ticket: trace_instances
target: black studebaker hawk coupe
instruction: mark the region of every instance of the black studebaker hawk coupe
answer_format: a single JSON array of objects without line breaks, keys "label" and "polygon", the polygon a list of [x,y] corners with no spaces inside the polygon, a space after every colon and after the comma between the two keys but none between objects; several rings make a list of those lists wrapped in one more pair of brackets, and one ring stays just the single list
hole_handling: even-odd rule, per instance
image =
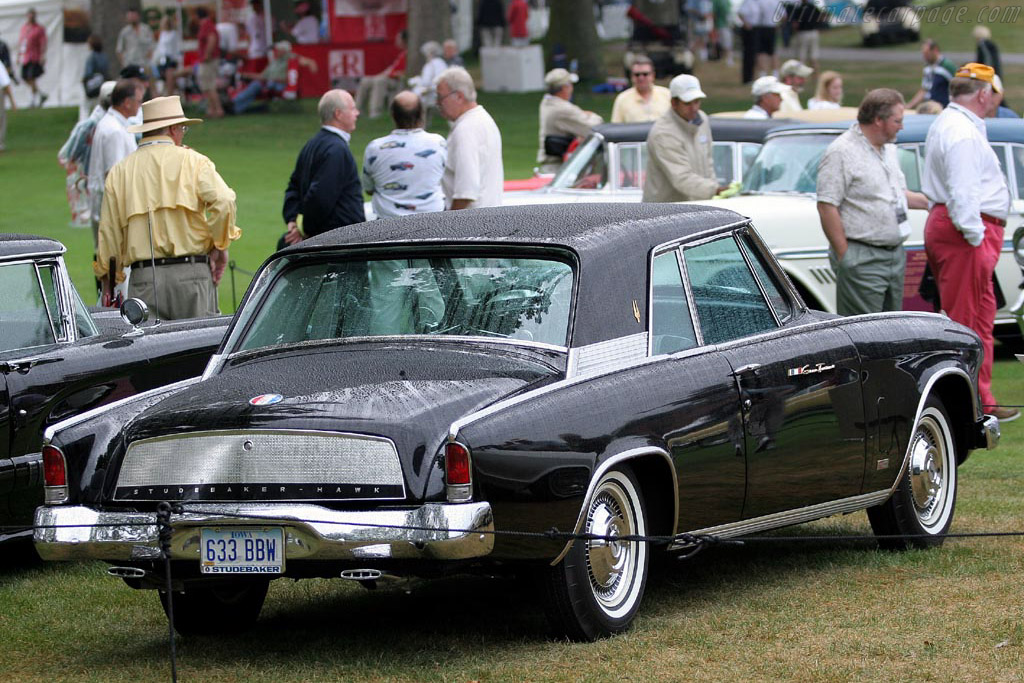
[{"label": "black studebaker hawk coupe", "polygon": [[[185,633],[245,626],[256,620],[272,577],[339,577],[370,582],[386,574],[422,574],[528,563],[545,568],[549,616],[558,633],[587,640],[626,629],[640,609],[652,550],[680,550],[686,541],[654,543],[621,537],[701,532],[728,538],[866,508],[878,535],[919,534],[908,545],[938,546],[953,517],[958,467],[972,449],[996,445],[999,425],[981,413],[975,388],[981,347],[973,332],[936,314],[900,313],[844,318],[807,309],[746,218],[730,211],[696,206],[607,204],[486,209],[390,219],[339,229],[278,253],[262,267],[202,379],[181,383],[49,430],[45,455],[48,504],[37,511],[36,549],[47,559],[102,558],[132,587],[158,589],[166,608],[165,575],[153,522],[159,501],[175,503],[171,547],[175,627]],[[544,532],[553,528],[595,535],[584,540],[507,535],[501,532]]]}]

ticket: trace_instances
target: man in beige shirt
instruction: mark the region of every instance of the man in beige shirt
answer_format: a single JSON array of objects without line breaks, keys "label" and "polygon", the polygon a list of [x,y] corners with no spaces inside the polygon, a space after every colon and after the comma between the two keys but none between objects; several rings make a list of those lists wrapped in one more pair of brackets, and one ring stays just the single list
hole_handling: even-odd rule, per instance
[{"label": "man in beige shirt", "polygon": [[95,274],[104,284],[105,300],[110,299],[109,264],[113,258],[116,281],[124,281],[123,266],[132,266],[128,295],[144,300],[160,319],[190,318],[217,314],[216,289],[228,260],[228,245],[242,234],[236,225],[235,193],[225,183],[209,159],[181,144],[188,127],[203,121],[184,117],[178,95],[153,99],[142,105],[144,124],[129,127],[128,132],[144,134],[137,150],[112,167],[106,179],[99,229],[98,259],[94,265]]},{"label": "man in beige shirt", "polygon": [[579,80],[577,75],[561,68],[557,68],[548,72],[544,78],[549,92],[543,96],[539,110],[539,147],[537,155],[537,161],[542,172],[555,172],[562,165],[564,150],[560,151],[555,142],[549,138],[553,136],[563,138],[563,146],[567,147],[572,138],[582,138],[589,134],[592,127],[603,122],[602,117],[591,111],[586,111],[571,102],[574,85]]},{"label": "man in beige shirt", "polygon": [[656,73],[652,60],[644,54],[635,58],[630,69],[632,87],[621,92],[614,100],[611,118],[611,123],[628,123],[653,121],[665,114],[670,108],[671,95],[668,88],[654,84]]},{"label": "man in beige shirt", "polygon": [[701,115],[700,107],[705,95],[697,78],[687,74],[676,76],[670,83],[671,109],[655,122],[647,138],[647,152],[646,177],[643,190],[643,202],[670,202],[708,199],[723,190],[715,174],[712,153],[712,135],[707,117]]}]

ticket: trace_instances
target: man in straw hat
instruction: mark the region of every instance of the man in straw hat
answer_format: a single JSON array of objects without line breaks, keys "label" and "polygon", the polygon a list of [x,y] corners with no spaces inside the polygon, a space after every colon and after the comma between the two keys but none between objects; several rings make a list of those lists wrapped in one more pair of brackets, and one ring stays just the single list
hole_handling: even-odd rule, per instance
[{"label": "man in straw hat", "polygon": [[949,87],[950,103],[936,119],[926,137],[922,189],[931,204],[924,235],[929,264],[937,282],[942,308],[951,319],[973,329],[982,340],[984,355],[979,375],[979,392],[985,411],[1003,421],[1017,419],[1020,410],[998,405],[991,391],[991,379],[994,339],[993,326],[997,307],[992,282],[993,272],[1002,247],[1006,220],[1010,207],[1010,195],[996,155],[988,142],[984,117],[989,110],[997,87],[993,68],[977,63],[968,63],[956,70]]},{"label": "man in straw hat", "polygon": [[143,134],[137,150],[113,167],[106,178],[100,221],[98,257],[93,269],[109,295],[108,264],[113,257],[117,282],[124,280],[123,267],[132,266],[128,295],[142,299],[160,319],[182,319],[217,314],[216,287],[227,263],[229,244],[242,234],[235,224],[235,193],[226,185],[210,159],[181,144],[189,126],[203,122],[185,117],[178,96],[155,98],[142,104],[143,124],[127,128],[129,132]]}]

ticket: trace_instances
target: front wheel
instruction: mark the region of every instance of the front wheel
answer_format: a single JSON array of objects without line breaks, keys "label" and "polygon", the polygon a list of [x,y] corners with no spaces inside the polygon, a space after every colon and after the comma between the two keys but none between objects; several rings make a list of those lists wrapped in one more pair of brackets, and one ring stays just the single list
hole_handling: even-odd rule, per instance
[{"label": "front wheel", "polygon": [[561,563],[548,569],[546,607],[549,620],[556,635],[578,641],[590,641],[627,630],[638,611],[644,591],[649,567],[649,546],[648,542],[616,540],[620,537],[647,534],[646,510],[641,490],[631,469],[622,467],[611,469],[600,478],[586,513],[582,532],[611,539],[577,540]]},{"label": "front wheel", "polygon": [[866,510],[874,532],[879,537],[902,535],[915,536],[907,539],[891,538],[879,538],[880,547],[893,550],[935,547],[941,545],[953,519],[957,484],[957,460],[955,443],[947,414],[941,402],[936,397],[929,397],[910,445],[910,459],[905,473],[891,498],[885,503]]},{"label": "front wheel", "polygon": [[[239,632],[254,626],[262,608],[270,581],[255,579],[250,581],[226,583],[215,587],[191,587],[173,594],[174,628],[180,635],[204,635]],[[165,612],[170,620],[170,611],[167,593],[161,589],[160,600]]]}]

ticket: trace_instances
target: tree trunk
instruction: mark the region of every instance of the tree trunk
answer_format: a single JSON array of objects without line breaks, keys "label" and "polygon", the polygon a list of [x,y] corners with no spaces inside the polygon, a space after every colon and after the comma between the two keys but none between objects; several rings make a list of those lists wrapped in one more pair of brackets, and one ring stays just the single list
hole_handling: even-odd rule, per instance
[{"label": "tree trunk", "polygon": [[138,7],[138,2],[130,0],[90,0],[90,21],[92,32],[99,35],[103,43],[103,50],[107,57],[111,66],[108,78],[116,80],[118,74],[123,66],[118,59],[116,53],[116,44],[118,35],[124,24],[125,14],[130,7]]},{"label": "tree trunk", "polygon": [[419,48],[426,42],[432,40],[441,43],[451,37],[451,11],[449,0],[416,0],[408,3],[408,38],[407,77],[418,75],[421,71],[425,60]]},{"label": "tree trunk", "polygon": [[545,52],[549,64],[554,45],[559,44],[564,48],[570,62],[574,59],[578,61],[578,74],[583,79],[593,81],[604,80],[606,75],[601,56],[601,45],[598,35],[593,10],[593,0],[558,0],[549,3],[550,15],[549,29],[544,41]]}]

